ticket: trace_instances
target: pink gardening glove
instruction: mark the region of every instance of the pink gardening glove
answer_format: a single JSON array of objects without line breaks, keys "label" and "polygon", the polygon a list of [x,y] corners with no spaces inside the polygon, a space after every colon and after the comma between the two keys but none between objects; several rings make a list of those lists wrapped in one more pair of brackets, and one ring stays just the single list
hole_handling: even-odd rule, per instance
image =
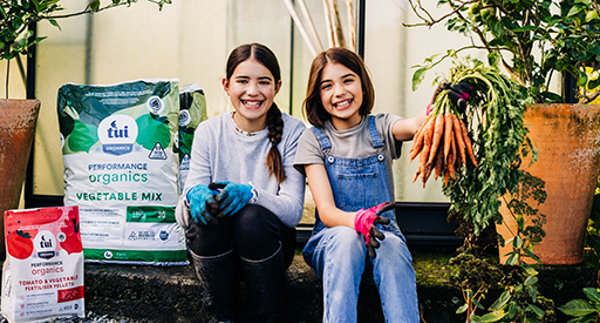
[{"label": "pink gardening glove", "polygon": [[387,218],[379,215],[394,208],[394,203],[390,202],[385,202],[369,209],[362,209],[357,212],[354,223],[355,231],[365,236],[368,253],[371,258],[375,258],[376,256],[375,249],[380,247],[380,243],[376,239],[384,240],[385,236],[374,224],[389,224],[390,220]]}]

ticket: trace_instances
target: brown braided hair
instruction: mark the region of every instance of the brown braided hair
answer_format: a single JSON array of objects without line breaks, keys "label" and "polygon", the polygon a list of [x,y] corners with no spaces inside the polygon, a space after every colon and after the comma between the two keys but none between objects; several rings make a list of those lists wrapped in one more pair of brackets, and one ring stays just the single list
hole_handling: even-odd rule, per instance
[{"label": "brown braided hair", "polygon": [[[275,54],[267,47],[258,43],[251,43],[238,46],[230,53],[226,66],[226,77],[228,81],[239,64],[249,59],[253,59],[265,66],[270,71],[274,78],[275,84],[281,80],[280,68]],[[280,184],[286,179],[286,176],[281,155],[277,147],[277,145],[281,142],[284,124],[282,118],[282,114],[274,101],[267,113],[266,121],[268,129],[268,138],[272,145],[267,155],[265,163],[271,176],[274,176]]]}]

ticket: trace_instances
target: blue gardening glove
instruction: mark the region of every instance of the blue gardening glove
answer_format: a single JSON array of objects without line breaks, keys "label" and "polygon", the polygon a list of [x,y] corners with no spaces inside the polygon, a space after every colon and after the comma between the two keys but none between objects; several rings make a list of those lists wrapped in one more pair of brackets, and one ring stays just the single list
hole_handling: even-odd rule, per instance
[{"label": "blue gardening glove", "polygon": [[212,189],[222,189],[216,197],[216,200],[219,206],[218,210],[222,212],[224,216],[230,216],[236,213],[249,203],[253,199],[252,186],[248,184],[242,184],[226,181],[212,183],[208,186]]},{"label": "blue gardening glove", "polygon": [[192,218],[199,224],[209,227],[217,226],[218,222],[217,216],[213,215],[214,210],[218,209],[218,205],[214,197],[217,192],[212,190],[206,185],[198,184],[189,190],[186,196],[191,213]]}]

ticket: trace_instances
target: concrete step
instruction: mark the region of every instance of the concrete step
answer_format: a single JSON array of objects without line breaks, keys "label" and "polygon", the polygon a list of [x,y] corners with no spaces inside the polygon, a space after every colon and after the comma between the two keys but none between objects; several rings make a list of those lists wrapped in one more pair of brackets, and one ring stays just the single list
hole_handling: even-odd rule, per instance
[{"label": "concrete step", "polygon": [[[203,295],[194,271],[193,266],[163,267],[91,264],[85,264],[85,292],[86,310],[102,315],[108,314],[112,317],[134,318],[137,322],[167,323],[182,322],[209,322],[209,318],[202,308]],[[456,309],[463,304],[461,291],[448,282],[453,268],[447,263],[453,253],[435,253],[418,251],[413,253],[413,266],[417,273],[417,280],[419,300],[424,323],[464,322],[464,317],[455,313]],[[298,251],[287,273],[287,281],[290,298],[290,313],[295,322],[321,322],[322,308],[322,292],[320,280],[305,263]],[[585,297],[582,291],[582,287],[595,286],[596,280],[596,268],[583,266],[545,267],[539,269],[540,293],[554,300],[557,307],[571,299]],[[361,289],[359,300],[359,322],[372,323],[384,322],[379,296],[374,286],[364,285]],[[252,322],[252,313],[249,296],[243,282],[241,288],[243,304],[243,315],[242,322]],[[569,318],[561,317],[558,312],[559,322],[566,322]],[[487,301],[492,302],[495,298],[492,291]]]},{"label": "concrete step", "polygon": [[[202,311],[202,291],[192,265],[171,267],[135,266],[92,264],[85,264],[85,287],[86,309],[98,314],[111,313],[116,316],[157,323],[190,322],[208,322],[210,317]],[[322,313],[322,292],[320,280],[305,263],[301,255],[296,255],[292,264],[287,273],[287,281],[290,298],[290,315],[298,322],[320,322]],[[365,287],[360,300],[366,310],[359,314],[367,320],[363,322],[383,322],[377,291],[373,288]],[[249,296],[245,284],[241,283],[241,292],[243,303],[243,322],[252,322],[252,313]]]}]

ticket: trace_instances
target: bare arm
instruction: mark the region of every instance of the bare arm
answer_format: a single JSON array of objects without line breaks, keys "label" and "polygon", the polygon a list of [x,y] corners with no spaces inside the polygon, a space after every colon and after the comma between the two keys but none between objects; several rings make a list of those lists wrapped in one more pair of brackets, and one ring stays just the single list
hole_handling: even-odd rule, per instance
[{"label": "bare arm", "polygon": [[354,219],[357,212],[348,212],[341,210],[335,206],[334,199],[325,166],[321,164],[310,164],[305,166],[305,170],[309,187],[312,193],[315,203],[315,205],[319,213],[321,221],[328,227],[333,227],[342,225],[354,229]]},{"label": "bare arm", "polygon": [[399,120],[395,123],[393,127],[392,132],[397,141],[407,141],[412,140],[417,131],[423,124],[427,118],[426,114],[426,110],[422,110],[417,116],[412,118]]}]

